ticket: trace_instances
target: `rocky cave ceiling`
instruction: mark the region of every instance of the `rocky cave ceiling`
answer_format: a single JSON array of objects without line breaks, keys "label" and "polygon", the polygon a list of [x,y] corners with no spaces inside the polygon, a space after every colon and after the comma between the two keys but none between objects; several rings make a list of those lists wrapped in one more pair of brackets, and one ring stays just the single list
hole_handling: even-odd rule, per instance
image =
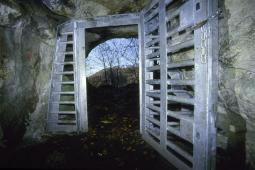
[{"label": "rocky cave ceiling", "polygon": [[126,13],[138,12],[151,0],[94,0],[0,0],[2,4],[4,4],[23,13],[36,12],[47,14],[49,16],[53,16],[64,19],[64,18],[68,19],[69,18],[80,19],[88,17],[110,15]]},{"label": "rocky cave ceiling", "polygon": [[[39,21],[35,18],[38,16],[47,18],[48,22],[53,27],[58,24],[62,23],[70,19],[83,19],[87,17],[91,17],[100,16],[139,12],[150,0],[92,0],[0,0],[4,4],[10,7],[11,10],[15,9],[17,10],[16,15],[12,16],[13,17],[8,16],[7,24],[13,25],[19,17],[27,14],[32,16],[36,23]],[[87,44],[90,50],[100,43],[112,38],[127,37],[137,37],[137,26],[127,26],[125,27],[121,27],[105,28],[93,29],[87,30],[88,36],[94,38],[88,38]],[[9,11],[11,15],[16,14],[12,11]]]},{"label": "rocky cave ceiling", "polygon": [[80,18],[96,16],[109,15],[124,13],[137,12],[139,12],[142,8],[149,0],[121,0],[123,1],[117,0],[42,0],[41,2],[47,6],[50,10],[59,15],[60,15],[73,18]]},{"label": "rocky cave ceiling", "polygon": [[[126,13],[138,12],[142,10],[142,9],[149,0],[126,0],[122,1],[118,0],[42,0],[41,3],[42,3],[55,14],[69,18],[82,19],[88,17],[102,16]],[[106,40],[113,38],[124,37],[122,38],[129,37],[133,37],[137,36],[137,26],[128,26],[124,27],[101,28],[93,29],[87,29],[87,41],[86,43],[88,47],[87,49],[91,50],[94,47],[100,43]],[[87,55],[88,53],[90,51],[87,51]]]}]

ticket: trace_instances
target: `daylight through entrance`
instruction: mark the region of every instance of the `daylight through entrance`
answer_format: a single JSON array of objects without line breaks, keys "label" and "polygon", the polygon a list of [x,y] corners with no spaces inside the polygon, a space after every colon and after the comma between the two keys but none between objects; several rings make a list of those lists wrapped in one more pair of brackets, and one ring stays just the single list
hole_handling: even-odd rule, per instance
[{"label": "daylight through entrance", "polygon": [[[89,124],[89,128],[101,127],[106,128],[112,127],[111,131],[117,131],[123,128],[127,130],[134,129],[131,133],[133,133],[139,129],[139,57],[138,41],[137,38],[115,38],[100,44],[91,51],[86,59],[87,87],[88,116]],[[126,127],[122,127],[125,123]]]}]

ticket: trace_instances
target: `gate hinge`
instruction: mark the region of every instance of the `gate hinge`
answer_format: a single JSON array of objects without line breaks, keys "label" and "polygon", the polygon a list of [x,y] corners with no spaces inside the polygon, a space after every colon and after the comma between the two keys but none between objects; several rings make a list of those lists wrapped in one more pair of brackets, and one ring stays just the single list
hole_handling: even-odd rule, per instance
[{"label": "gate hinge", "polygon": [[223,12],[222,9],[218,8],[219,9],[215,12],[216,13],[208,17],[208,19],[213,19],[217,17],[222,17]]}]

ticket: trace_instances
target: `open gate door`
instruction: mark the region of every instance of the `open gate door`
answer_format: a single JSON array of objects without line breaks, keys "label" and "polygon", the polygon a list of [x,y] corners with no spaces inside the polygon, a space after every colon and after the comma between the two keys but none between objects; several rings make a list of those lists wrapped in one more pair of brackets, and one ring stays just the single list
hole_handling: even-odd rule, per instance
[{"label": "open gate door", "polygon": [[49,107],[47,117],[47,131],[51,133],[81,133],[89,131],[88,130],[87,96],[85,62],[86,51],[85,38],[86,40],[85,30],[89,28],[108,27],[135,25],[139,25],[140,14],[136,13],[129,14],[125,14],[104,16],[88,18],[81,20],[74,20],[68,21],[58,26],[57,33],[58,31],[55,54],[53,62],[52,73],[51,87],[49,99]]},{"label": "open gate door", "polygon": [[47,118],[47,131],[51,133],[61,133],[84,132],[88,132],[88,127],[86,93],[86,86],[85,63],[85,37],[84,28],[77,27],[77,21],[68,21],[58,26],[57,32],[58,32],[54,59],[52,69],[51,90],[49,98],[49,108]]},{"label": "open gate door", "polygon": [[217,7],[217,0],[154,0],[145,7],[141,14],[139,30],[140,40],[140,99],[141,105],[140,130],[144,139],[150,144],[165,158],[178,169],[183,170],[189,169],[200,170],[211,170],[215,169],[216,146],[216,130],[215,126],[217,91],[217,72],[218,20],[216,11]]}]

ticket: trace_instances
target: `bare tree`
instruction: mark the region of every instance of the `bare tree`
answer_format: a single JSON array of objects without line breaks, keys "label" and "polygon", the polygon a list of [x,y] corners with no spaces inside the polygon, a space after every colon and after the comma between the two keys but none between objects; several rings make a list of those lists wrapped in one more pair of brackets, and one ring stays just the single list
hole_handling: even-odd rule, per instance
[{"label": "bare tree", "polygon": [[129,68],[130,72],[131,71],[135,78],[137,73],[136,68],[138,65],[138,47],[137,40],[133,38],[131,39],[125,39],[127,40],[119,39],[115,39],[107,41],[106,42],[101,44],[96,48],[95,47],[96,52],[95,57],[99,62],[100,65],[103,66],[105,81],[106,84],[110,84],[115,87],[119,87],[122,74],[121,72],[124,67]]},{"label": "bare tree", "polygon": [[105,51],[107,51],[107,50],[104,45],[100,44],[98,47],[98,55],[96,55],[96,58],[100,61],[103,66],[104,74],[104,76],[105,74],[104,79],[106,85],[108,83],[107,68],[107,64],[106,66],[107,58],[105,54],[104,56]]},{"label": "bare tree", "polygon": [[132,53],[127,55],[123,55],[123,56],[127,62],[126,66],[129,70],[129,71],[134,77],[136,81],[137,84],[139,80],[138,72],[139,64],[139,51],[138,40],[134,38],[131,38],[130,41],[129,46],[128,44],[127,50],[132,51]]}]

